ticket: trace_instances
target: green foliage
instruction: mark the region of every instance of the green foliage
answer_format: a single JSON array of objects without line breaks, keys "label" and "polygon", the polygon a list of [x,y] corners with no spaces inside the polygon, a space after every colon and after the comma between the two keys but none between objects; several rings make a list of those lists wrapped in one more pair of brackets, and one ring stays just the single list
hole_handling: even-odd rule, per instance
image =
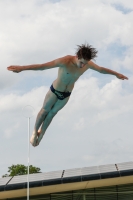
[{"label": "green foliage", "polygon": [[[8,167],[8,170],[9,174],[6,174],[1,177],[5,177],[14,176],[23,175],[27,174],[28,168],[27,166],[20,164],[16,164],[18,165],[13,165],[10,167]],[[37,173],[41,173],[40,170],[40,168],[30,165],[29,168],[29,174]]]},{"label": "green foliage", "polygon": [[6,174],[1,177],[10,177],[8,176],[10,175]]}]

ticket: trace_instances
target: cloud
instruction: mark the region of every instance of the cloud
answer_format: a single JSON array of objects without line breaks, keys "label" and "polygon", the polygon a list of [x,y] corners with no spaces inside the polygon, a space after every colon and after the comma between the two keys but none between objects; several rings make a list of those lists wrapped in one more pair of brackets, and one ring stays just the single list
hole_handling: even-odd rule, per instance
[{"label": "cloud", "polygon": [[[123,156],[126,160],[126,157],[128,157],[128,161],[131,161],[133,158],[133,156],[130,154],[131,148],[130,144],[129,147],[126,142],[123,140],[119,138],[117,138],[113,141],[105,140],[102,139],[100,142],[96,142],[94,147],[94,144],[93,145],[91,155],[87,154],[82,157],[83,161],[84,162],[88,163],[91,162],[93,166],[93,164],[98,157],[98,165],[102,165],[105,161],[110,164],[112,163],[111,161],[112,159],[114,163],[113,164],[121,162],[123,162]],[[95,148],[96,145],[97,148]]]},{"label": "cloud", "polygon": [[83,130],[84,126],[84,122],[85,124],[84,120],[85,121],[83,117],[82,116],[76,124],[75,122],[74,129],[75,130]]},{"label": "cloud", "polygon": [[16,123],[18,124],[16,124],[11,127],[11,126],[7,128],[5,127],[4,135],[7,139],[11,139],[9,138],[13,137],[14,133],[19,130],[20,124]]},{"label": "cloud", "polygon": [[133,67],[132,66],[133,60],[132,55],[133,47],[130,47],[127,51],[123,60],[121,63],[121,64],[123,67],[124,68],[130,70],[132,72],[133,71]]},{"label": "cloud", "polygon": [[[48,89],[48,88],[44,86],[45,87],[42,87],[34,89],[31,91],[23,95],[14,94],[2,95],[1,94],[1,99],[0,112],[3,112],[18,111],[18,109],[23,108],[28,105],[30,105],[34,107],[41,103],[42,104],[41,102],[43,102],[44,95],[46,95],[46,93]],[[35,99],[36,97],[36,101]]]}]

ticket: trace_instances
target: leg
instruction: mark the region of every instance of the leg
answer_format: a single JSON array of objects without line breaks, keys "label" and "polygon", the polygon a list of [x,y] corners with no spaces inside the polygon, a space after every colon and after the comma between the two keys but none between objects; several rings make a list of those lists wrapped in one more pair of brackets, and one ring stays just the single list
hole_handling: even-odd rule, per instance
[{"label": "leg", "polygon": [[40,131],[38,135],[37,144],[38,146],[40,142],[47,129],[51,122],[53,118],[57,113],[57,112],[63,108],[65,106],[69,99],[69,97],[68,97],[63,100],[59,100],[55,103],[53,107],[49,112],[46,117],[43,123]]},{"label": "leg", "polygon": [[38,131],[41,125],[48,113],[56,102],[57,100],[57,98],[55,94],[54,94],[49,90],[47,94],[46,95],[43,105],[39,113],[38,113],[34,129],[33,133],[31,137],[30,142],[33,146],[36,146],[36,143]]}]

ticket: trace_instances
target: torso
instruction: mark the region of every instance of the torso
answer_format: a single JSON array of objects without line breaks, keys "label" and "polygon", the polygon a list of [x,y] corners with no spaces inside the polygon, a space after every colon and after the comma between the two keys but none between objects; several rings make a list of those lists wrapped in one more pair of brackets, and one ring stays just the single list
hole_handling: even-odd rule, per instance
[{"label": "torso", "polygon": [[73,90],[74,86],[75,83],[78,79],[88,68],[86,66],[83,68],[78,68],[75,61],[75,56],[67,56],[65,57],[64,58],[64,64],[60,67],[59,68],[58,72],[58,76],[56,80],[53,82],[53,86],[56,90],[60,91],[65,92],[69,91],[70,92]]}]

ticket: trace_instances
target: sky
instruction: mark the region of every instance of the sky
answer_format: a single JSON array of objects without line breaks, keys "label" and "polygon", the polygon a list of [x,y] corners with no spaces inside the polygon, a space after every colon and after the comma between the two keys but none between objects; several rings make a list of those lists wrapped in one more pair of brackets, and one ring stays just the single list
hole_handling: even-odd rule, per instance
[{"label": "sky", "polygon": [[7,67],[11,65],[24,65],[44,63],[66,55],[75,55],[77,45],[83,44],[87,42],[98,50],[98,56],[94,62],[100,66],[114,70],[127,76],[129,80],[119,80],[116,76],[101,74],[90,69],[82,75],[76,83],[69,101],[65,107],[56,115],[44,136],[39,146],[35,147],[30,146],[30,164],[41,168],[42,172],[84,167],[112,164],[131,161],[133,160],[133,124],[132,120],[133,114],[133,58],[132,54],[133,50],[133,39],[132,35],[133,29],[132,21],[133,17],[133,0],[40,0],[0,0],[0,104],[0,177],[8,172],[8,167],[14,164],[22,164],[27,165],[28,147],[27,139],[28,129],[28,119],[24,116],[28,105],[32,106],[33,110],[30,120],[30,135],[32,133],[37,114],[41,108],[46,94],[50,86],[57,76],[58,68],[42,71],[24,71],[20,73],[13,73],[7,70]]}]

